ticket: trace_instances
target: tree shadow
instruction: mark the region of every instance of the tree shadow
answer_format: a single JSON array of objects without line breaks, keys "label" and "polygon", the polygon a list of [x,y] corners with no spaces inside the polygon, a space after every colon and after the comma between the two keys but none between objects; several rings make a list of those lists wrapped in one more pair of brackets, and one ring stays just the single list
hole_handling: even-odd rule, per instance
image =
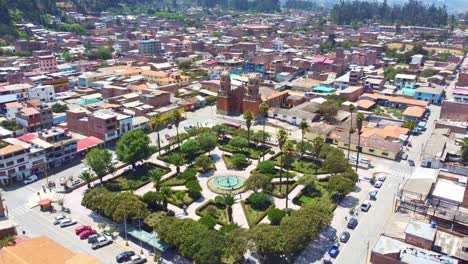
[{"label": "tree shadow", "polygon": [[302,253],[296,260],[295,263],[304,264],[314,263],[315,262],[321,260],[326,253],[329,247],[335,242],[337,235],[337,230],[330,226],[325,229],[320,233],[319,237],[310,243]]},{"label": "tree shadow", "polygon": [[359,201],[358,199],[352,196],[348,195],[345,197],[344,197],[342,201],[338,204],[340,207],[347,208],[352,208],[355,203]]}]

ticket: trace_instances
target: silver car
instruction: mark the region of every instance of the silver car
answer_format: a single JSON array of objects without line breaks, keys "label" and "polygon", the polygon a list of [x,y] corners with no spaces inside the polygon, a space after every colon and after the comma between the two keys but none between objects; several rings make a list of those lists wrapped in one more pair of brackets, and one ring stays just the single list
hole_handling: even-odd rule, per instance
[{"label": "silver car", "polygon": [[60,227],[62,228],[77,224],[77,221],[73,219],[65,218],[67,219],[62,220],[60,223]]},{"label": "silver car", "polygon": [[62,220],[66,219],[66,216],[64,215],[61,215],[54,217],[53,222],[54,225],[56,225],[60,224]]}]

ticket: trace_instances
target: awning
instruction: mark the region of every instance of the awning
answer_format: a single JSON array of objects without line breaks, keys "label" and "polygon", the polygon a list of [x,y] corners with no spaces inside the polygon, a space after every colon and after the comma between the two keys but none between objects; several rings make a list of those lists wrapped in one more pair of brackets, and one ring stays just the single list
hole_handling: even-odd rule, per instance
[{"label": "awning", "polygon": [[149,245],[154,248],[158,249],[159,251],[164,252],[171,247],[171,246],[161,241],[158,237],[156,233],[149,233],[143,230],[138,230],[133,228],[129,228],[128,230],[128,234],[137,239]]}]

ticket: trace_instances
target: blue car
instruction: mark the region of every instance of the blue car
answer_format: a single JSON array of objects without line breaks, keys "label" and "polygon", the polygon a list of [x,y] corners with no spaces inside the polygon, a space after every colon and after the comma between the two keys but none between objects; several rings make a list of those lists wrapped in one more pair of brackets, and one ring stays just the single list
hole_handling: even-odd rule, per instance
[{"label": "blue car", "polygon": [[328,253],[331,257],[336,258],[339,253],[339,247],[337,243],[336,243],[332,245],[328,251]]}]

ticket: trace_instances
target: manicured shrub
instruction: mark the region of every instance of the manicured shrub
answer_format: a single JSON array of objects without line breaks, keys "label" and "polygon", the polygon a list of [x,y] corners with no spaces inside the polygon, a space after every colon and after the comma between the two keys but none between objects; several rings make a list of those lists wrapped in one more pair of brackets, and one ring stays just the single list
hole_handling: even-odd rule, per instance
[{"label": "manicured shrub", "polygon": [[183,179],[185,179],[187,181],[192,181],[197,179],[196,174],[197,176],[197,171],[193,168],[187,168],[181,175]]},{"label": "manicured shrub", "polygon": [[259,193],[254,193],[249,196],[248,201],[252,207],[253,208],[256,210],[266,210],[269,206],[271,202],[270,201],[267,194],[261,192]]},{"label": "manicured shrub", "polygon": [[207,227],[209,228],[207,229],[214,229],[214,228],[216,224],[217,223],[215,218],[210,215],[205,215],[198,220],[199,222]]},{"label": "manicured shrub", "polygon": [[275,208],[270,208],[268,211],[268,219],[270,220],[271,224],[275,225],[279,225],[281,221],[285,215],[286,214],[284,210],[282,210]]},{"label": "manicured shrub", "polygon": [[195,200],[201,197],[201,193],[202,189],[198,181],[188,181],[185,185],[185,186],[188,190],[188,193],[191,198]]},{"label": "manicured shrub", "polygon": [[267,174],[271,174],[275,172],[275,165],[273,161],[267,160],[268,161],[263,161],[258,164],[257,166],[257,170],[261,173]]}]

